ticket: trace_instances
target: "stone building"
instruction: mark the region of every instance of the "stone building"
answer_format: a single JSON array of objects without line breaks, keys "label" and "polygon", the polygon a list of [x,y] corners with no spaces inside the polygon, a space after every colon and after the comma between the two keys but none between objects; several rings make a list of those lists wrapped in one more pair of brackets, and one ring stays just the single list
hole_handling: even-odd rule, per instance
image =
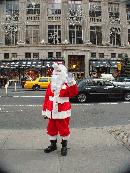
[{"label": "stone building", "polygon": [[70,72],[72,72],[77,77],[88,77],[95,73],[100,77],[100,73],[111,73],[115,75],[117,68],[117,63],[119,63],[124,53],[126,53],[130,58],[130,5],[124,1],[102,0],[29,0],[0,0],[0,10],[1,14],[0,21],[0,74],[8,76],[11,72],[15,77],[19,75],[19,78],[33,74],[35,77],[51,75],[51,70],[53,62],[63,62]]}]

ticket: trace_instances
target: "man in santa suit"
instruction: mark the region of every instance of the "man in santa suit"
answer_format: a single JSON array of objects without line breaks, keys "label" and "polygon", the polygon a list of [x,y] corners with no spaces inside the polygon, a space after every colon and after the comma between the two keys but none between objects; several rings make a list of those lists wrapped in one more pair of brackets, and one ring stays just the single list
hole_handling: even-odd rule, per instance
[{"label": "man in santa suit", "polygon": [[61,154],[62,156],[66,156],[67,154],[67,141],[70,135],[69,126],[68,128],[71,114],[71,105],[69,101],[69,98],[78,94],[78,89],[75,81],[73,76],[67,74],[67,70],[65,66],[63,64],[59,63],[54,63],[53,65],[54,71],[53,69],[53,74],[51,80],[51,82],[48,86],[45,97],[43,106],[42,115],[43,115],[48,118],[49,118],[49,120],[47,128],[47,134],[49,135],[51,144],[49,147],[44,150],[45,153],[49,153],[57,149],[57,144],[56,146],[57,140],[57,136],[59,133],[62,139],[61,145],[62,143]]}]

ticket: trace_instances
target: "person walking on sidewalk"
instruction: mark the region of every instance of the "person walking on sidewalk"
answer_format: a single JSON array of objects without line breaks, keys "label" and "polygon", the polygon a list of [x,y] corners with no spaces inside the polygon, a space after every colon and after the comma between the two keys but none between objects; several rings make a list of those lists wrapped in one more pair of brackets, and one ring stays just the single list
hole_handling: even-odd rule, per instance
[{"label": "person walking on sidewalk", "polygon": [[54,71],[53,69],[53,74],[51,79],[51,83],[49,84],[47,89],[46,92],[44,102],[43,104],[42,115],[46,118],[44,119],[48,118],[49,120],[47,128],[47,134],[49,135],[51,144],[49,147],[44,150],[45,153],[49,153],[57,149],[57,144],[56,146],[57,140],[57,136],[59,133],[62,139],[61,145],[62,143],[61,154],[62,156],[66,156],[67,154],[67,143],[70,135],[69,126],[68,128],[69,125],[71,113],[71,105],[69,101],[69,98],[78,94],[78,89],[76,83],[72,74],[70,75],[68,75],[66,67],[61,63],[54,63],[53,65]]}]

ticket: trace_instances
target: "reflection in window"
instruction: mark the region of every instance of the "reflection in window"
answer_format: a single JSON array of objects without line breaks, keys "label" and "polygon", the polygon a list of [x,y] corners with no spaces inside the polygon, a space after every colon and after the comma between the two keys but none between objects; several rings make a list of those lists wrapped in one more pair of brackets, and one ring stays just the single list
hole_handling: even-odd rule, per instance
[{"label": "reflection in window", "polygon": [[82,26],[80,25],[73,25],[75,26],[71,25],[69,27],[69,40],[71,44],[83,44],[82,31]]},{"label": "reflection in window", "polygon": [[130,4],[128,5],[126,5],[126,9],[127,17],[127,23],[129,26],[130,22]]},{"label": "reflection in window", "polygon": [[69,71],[81,71],[79,72],[83,71],[84,72],[85,71],[85,67],[84,56],[79,56],[71,55],[73,56],[69,56],[68,61],[68,67]]},{"label": "reflection in window", "polygon": [[120,23],[119,16],[119,3],[108,3],[108,7],[109,17],[110,21],[109,19],[110,23],[112,23],[116,22]]},{"label": "reflection in window", "polygon": [[38,3],[33,2],[29,0],[27,2],[26,14],[33,15],[40,15],[40,2]]},{"label": "reflection in window", "polygon": [[94,52],[91,53],[91,58],[96,58],[96,53]]},{"label": "reflection in window", "polygon": [[115,45],[121,46],[119,45],[121,45],[121,41],[120,28],[115,27],[111,27],[110,30],[110,44]]},{"label": "reflection in window", "polygon": [[116,53],[111,53],[111,58],[116,58]]},{"label": "reflection in window", "polygon": [[25,58],[31,58],[31,53],[27,53],[29,52],[25,53]]},{"label": "reflection in window", "polygon": [[33,58],[39,58],[39,53],[33,53]]},{"label": "reflection in window", "polygon": [[128,29],[128,42],[130,45],[130,29]]},{"label": "reflection in window", "polygon": [[48,43],[56,44],[61,43],[61,26],[59,25],[48,25]]},{"label": "reflection in window", "polygon": [[40,39],[39,32],[39,26],[37,25],[27,25],[26,28],[26,44],[38,44]]},{"label": "reflection in window", "polygon": [[40,10],[40,1],[38,2],[39,1],[35,2],[30,1],[32,0],[27,0],[26,8],[27,20],[39,20]]},{"label": "reflection in window", "polygon": [[13,0],[6,0],[6,20],[10,20],[12,16],[13,18],[14,21],[18,21],[19,11],[19,0],[11,1]]},{"label": "reflection in window", "polygon": [[48,5],[48,15],[56,15],[61,14],[61,0],[49,0],[47,1]]},{"label": "reflection in window", "polygon": [[90,26],[90,42],[95,45],[102,45],[102,36],[101,27],[99,26]]},{"label": "reflection in window", "polygon": [[104,53],[99,53],[99,58],[104,58]]},{"label": "reflection in window", "polygon": [[89,2],[89,12],[90,22],[101,22],[101,2]]},{"label": "reflection in window", "polygon": [[18,37],[17,33],[18,35],[17,29],[16,32],[13,25],[12,27],[9,28],[14,28],[6,33],[8,34],[5,34],[5,45],[16,45],[17,43]]}]

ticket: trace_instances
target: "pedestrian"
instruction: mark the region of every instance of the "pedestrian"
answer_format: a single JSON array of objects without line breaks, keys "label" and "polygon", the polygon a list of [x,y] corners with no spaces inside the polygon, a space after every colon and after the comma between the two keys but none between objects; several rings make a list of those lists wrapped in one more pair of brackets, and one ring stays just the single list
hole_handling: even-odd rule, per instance
[{"label": "pedestrian", "polygon": [[43,115],[49,119],[48,125],[47,128],[47,133],[49,136],[51,144],[49,147],[44,150],[45,153],[49,153],[57,149],[57,144],[56,146],[57,141],[57,137],[59,133],[62,139],[61,145],[62,143],[61,154],[62,156],[66,156],[67,154],[67,143],[70,135],[69,126],[68,128],[69,125],[71,113],[71,105],[69,101],[69,98],[78,94],[78,89],[76,83],[72,74],[70,75],[67,74],[67,70],[65,66],[63,64],[59,63],[54,63],[53,65],[54,71],[53,69],[53,74],[51,79],[51,83],[48,86],[45,97],[43,106],[42,115]]}]

